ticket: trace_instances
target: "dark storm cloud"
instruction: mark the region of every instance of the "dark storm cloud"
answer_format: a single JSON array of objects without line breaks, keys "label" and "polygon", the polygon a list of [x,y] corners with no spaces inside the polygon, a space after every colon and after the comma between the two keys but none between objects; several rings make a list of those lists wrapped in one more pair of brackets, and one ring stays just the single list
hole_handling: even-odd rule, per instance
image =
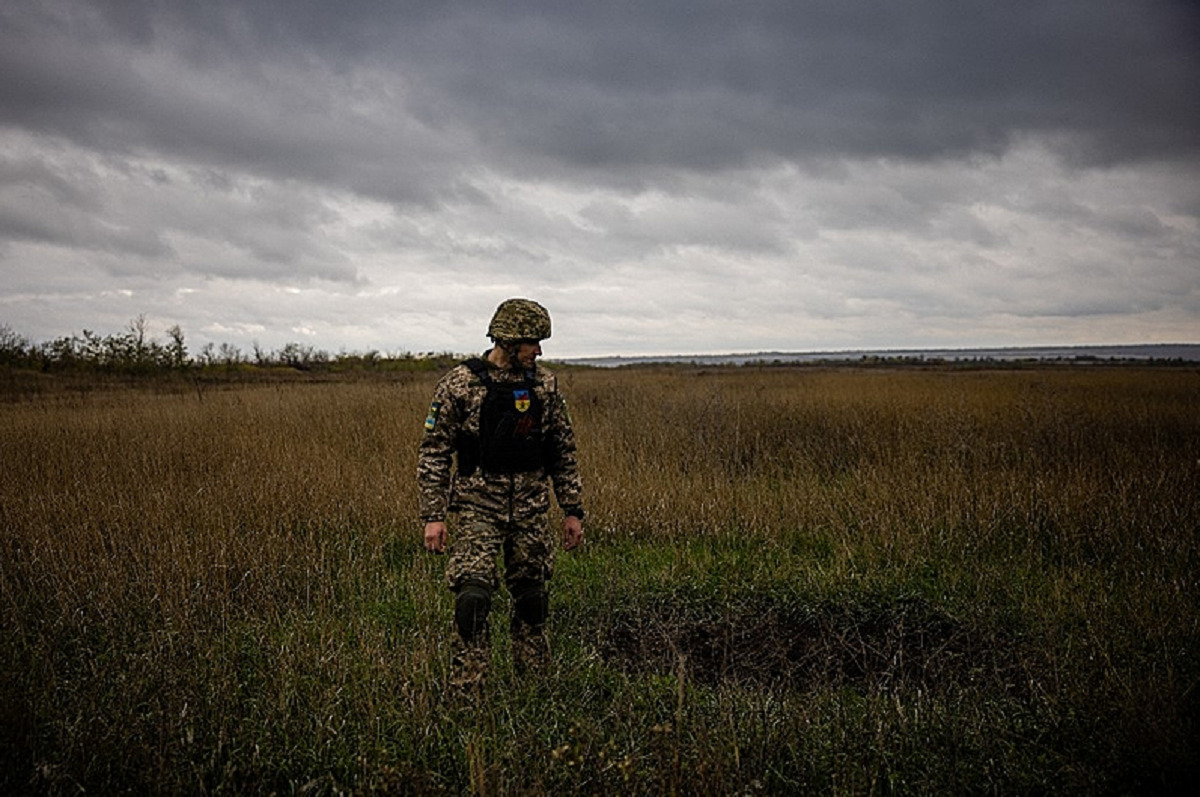
[{"label": "dark storm cloud", "polygon": [[700,3],[509,4],[464,8],[403,21],[384,19],[369,39],[375,52],[414,79],[413,111],[431,119],[451,119],[476,131],[482,141],[517,162],[544,162],[595,171],[671,167],[711,169],[767,158],[898,157],[924,159],[999,152],[1017,136],[1060,135],[1063,153],[1084,164],[1194,154],[1200,137],[1200,114],[1190,91],[1200,80],[1194,8],[1167,3],[839,3]]},{"label": "dark storm cloud", "polygon": [[[578,167],[677,166],[702,169],[741,163],[758,155],[784,158],[893,156],[924,159],[1000,150],[1017,135],[1062,134],[1064,151],[1082,162],[1107,162],[1195,153],[1200,141],[1200,107],[1191,94],[1200,81],[1200,13],[1194,4],[1166,2],[860,2],[751,2],[671,2],[450,4],[444,13],[377,18],[371,33],[359,34],[378,53],[387,53],[434,98],[429,114],[447,113],[526,157],[552,156]],[[372,17],[371,6],[357,6],[359,24]]]},{"label": "dark storm cloud", "polygon": [[427,129],[403,111],[403,101],[388,102],[403,85],[402,77],[361,69],[359,64],[340,64],[306,41],[283,38],[246,18],[236,4],[159,5],[135,14],[122,3],[95,5],[52,1],[31,9],[7,10],[0,38],[0,125],[59,136],[96,151],[133,155],[149,153],[282,179],[302,179],[406,201],[428,201],[430,185],[447,192],[455,188],[453,170],[445,168],[456,144],[453,135]]},{"label": "dark storm cloud", "polygon": [[[380,195],[422,198],[427,187],[452,188],[456,170],[486,156],[490,166],[514,170],[608,172],[611,179],[651,177],[657,168],[715,169],[774,158],[791,160],[886,157],[929,159],[1001,152],[1016,136],[1057,135],[1062,154],[1082,163],[1185,157],[1200,149],[1200,43],[1197,6],[1182,2],[859,2],[555,2],[457,3],[268,1],[141,4],[115,1],[90,4],[57,3],[5,12],[3,121],[124,146],[148,146],[339,183]],[[131,55],[187,68],[180,75],[141,70]]]},{"label": "dark storm cloud", "polygon": [[[593,352],[755,346],[1024,342],[1035,333],[1070,340],[1108,335],[1108,325],[1011,324],[1011,319],[1121,318],[1125,338],[1194,338],[1200,302],[1197,285],[1200,145],[1200,4],[1165,0],[934,1],[663,0],[458,2],[454,0],[39,0],[0,4],[0,262],[6,281],[0,306],[29,335],[62,334],[87,324],[118,295],[130,308],[224,333],[334,335],[323,344],[386,346],[380,335],[424,349],[480,343],[477,318],[507,294],[536,292],[564,311],[562,340],[586,340]],[[715,329],[737,332],[740,338],[706,339]]]}]

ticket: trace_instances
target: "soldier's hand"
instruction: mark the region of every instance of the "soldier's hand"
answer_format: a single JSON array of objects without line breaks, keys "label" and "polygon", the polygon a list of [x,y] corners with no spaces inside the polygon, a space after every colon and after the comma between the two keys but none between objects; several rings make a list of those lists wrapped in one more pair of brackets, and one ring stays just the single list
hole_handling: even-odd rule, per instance
[{"label": "soldier's hand", "polygon": [[583,535],[582,524],[579,518],[572,515],[567,515],[564,520],[564,527],[563,544],[564,550],[570,550],[578,546],[583,541]]},{"label": "soldier's hand", "polygon": [[428,551],[440,554],[445,551],[446,533],[446,524],[442,521],[433,521],[425,524],[424,531],[424,543],[425,547]]}]

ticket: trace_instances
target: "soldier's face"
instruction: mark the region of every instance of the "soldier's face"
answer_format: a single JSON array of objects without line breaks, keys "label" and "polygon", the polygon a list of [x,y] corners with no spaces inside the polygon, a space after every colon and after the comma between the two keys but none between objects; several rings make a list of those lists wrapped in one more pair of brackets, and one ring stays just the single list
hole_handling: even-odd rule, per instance
[{"label": "soldier's face", "polygon": [[529,369],[534,367],[537,357],[542,355],[542,351],[540,345],[540,341],[533,340],[531,341],[522,341],[518,343],[516,354],[519,363],[522,368]]}]

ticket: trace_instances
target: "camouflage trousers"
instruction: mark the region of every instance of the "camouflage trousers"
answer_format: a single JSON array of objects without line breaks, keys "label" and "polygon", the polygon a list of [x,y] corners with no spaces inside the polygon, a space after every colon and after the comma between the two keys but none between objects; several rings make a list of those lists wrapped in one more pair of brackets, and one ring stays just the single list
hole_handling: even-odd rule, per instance
[{"label": "camouflage trousers", "polygon": [[[499,586],[498,560],[503,560],[503,581],[512,600],[509,624],[514,665],[518,673],[543,671],[550,660],[544,615],[530,619],[529,613],[518,610],[518,595],[527,595],[532,591],[545,596],[547,583],[553,573],[554,549],[544,513],[519,522],[508,522],[485,515],[464,510],[460,514],[452,538],[446,572],[448,586],[456,593],[465,584],[483,585],[494,593]],[[452,638],[452,684],[458,687],[479,686],[485,679],[491,659],[491,635],[486,627],[469,642],[456,632]]]}]

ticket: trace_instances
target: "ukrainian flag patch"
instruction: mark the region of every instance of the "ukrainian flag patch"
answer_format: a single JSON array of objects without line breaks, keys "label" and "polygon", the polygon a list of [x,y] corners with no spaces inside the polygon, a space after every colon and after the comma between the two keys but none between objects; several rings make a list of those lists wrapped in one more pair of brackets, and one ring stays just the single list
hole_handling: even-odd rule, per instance
[{"label": "ukrainian flag patch", "polygon": [[436,401],[431,404],[430,409],[424,424],[424,428],[426,432],[434,430],[437,424],[442,404]]}]

